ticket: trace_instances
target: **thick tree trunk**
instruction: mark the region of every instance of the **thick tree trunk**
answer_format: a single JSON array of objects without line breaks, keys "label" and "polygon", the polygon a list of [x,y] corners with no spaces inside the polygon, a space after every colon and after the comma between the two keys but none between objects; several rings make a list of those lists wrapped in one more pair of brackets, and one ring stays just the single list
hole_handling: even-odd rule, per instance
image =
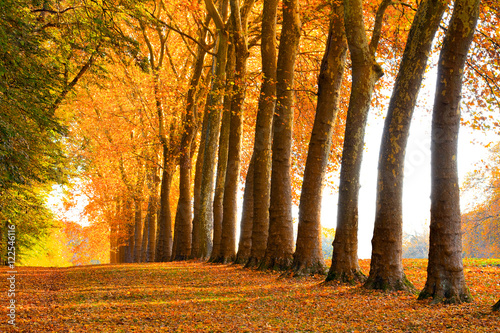
[{"label": "thick tree trunk", "polygon": [[261,50],[263,81],[260,93],[256,123],[253,158],[254,162],[252,186],[253,184],[253,218],[251,242],[251,253],[249,259],[246,264],[246,267],[256,267],[264,257],[267,245],[269,226],[270,174],[271,176],[271,155],[272,121],[275,107],[276,87],[276,23],[278,0],[264,0],[262,17],[262,30],[261,37],[262,43]]},{"label": "thick tree trunk", "polygon": [[[186,105],[186,114],[184,120],[184,132],[181,139],[179,163],[179,196],[175,218],[174,237],[172,260],[184,260],[188,259],[191,253],[192,229],[192,201],[191,190],[192,144],[197,131],[197,118],[196,95],[197,89],[203,70],[203,66],[206,53],[204,47],[198,46],[193,72],[187,96]],[[206,30],[200,34],[200,42],[204,41],[206,34]]]},{"label": "thick tree trunk", "polygon": [[[170,260],[172,248],[172,224],[170,202],[170,193],[172,180],[174,172],[171,165],[168,160],[168,157],[164,157],[165,161],[163,167],[160,200],[160,215],[158,223],[158,236],[155,262],[166,262]],[[165,150],[164,153],[168,153]]]},{"label": "thick tree trunk", "polygon": [[269,219],[269,237],[265,256],[258,268],[283,270],[289,268],[292,262],[294,246],[292,212],[291,175],[291,152],[293,125],[293,111],[292,107],[294,95],[293,89],[295,60],[298,50],[301,25],[299,14],[299,0],[284,0],[283,5],[283,23],[277,65],[277,103],[273,121],[272,165]]},{"label": "thick tree trunk", "polygon": [[235,60],[235,53],[234,42],[232,39],[228,48],[226,68],[226,79],[221,130],[219,140],[218,150],[217,173],[214,198],[213,203],[213,246],[210,261],[215,261],[220,256],[222,233],[223,209],[224,192],[225,186],[228,157],[231,116],[231,98],[234,82]]},{"label": "thick tree trunk", "polygon": [[254,171],[254,156],[253,154],[248,168],[244,191],[242,213],[240,225],[240,237],[238,245],[238,251],[236,256],[235,263],[240,264],[245,264],[249,261],[252,245],[253,211],[254,213],[253,206],[254,206],[253,199],[253,183],[254,179],[253,175]]},{"label": "thick tree trunk", "polygon": [[[212,83],[207,102],[208,118],[206,132],[202,133],[205,137],[205,142],[201,183],[199,215],[199,223],[197,226],[199,229],[200,241],[199,246],[192,255],[196,258],[201,259],[208,259],[212,250],[213,214],[214,176],[217,146],[220,132],[220,128],[221,116],[220,107],[224,93],[225,70],[227,57],[228,41],[228,36],[226,28],[220,16],[216,12],[210,13],[216,23],[218,32],[217,37],[217,55],[214,61]],[[205,0],[208,10],[215,10],[215,7],[208,7],[208,5],[214,5],[210,0]]]},{"label": "thick tree trunk", "polygon": [[329,157],[334,125],[338,109],[339,99],[347,52],[347,42],[345,36],[342,0],[336,0],[334,4],[326,49],[323,58],[318,79],[318,99],[315,118],[304,172],[304,176],[299,208],[299,216],[297,240],[292,269],[294,275],[325,274],[326,270],[321,245],[321,208],[323,184]]},{"label": "thick tree trunk", "polygon": [[439,60],[437,81],[432,123],[431,160],[431,213],[429,255],[426,284],[418,299],[432,297],[434,304],[443,301],[450,303],[470,302],[472,300],[465,282],[462,259],[462,238],[457,165],[457,155],[458,135],[460,124],[460,103],[463,72],[465,63],[477,22],[479,9],[479,0],[457,0],[449,26],[445,36]]},{"label": "thick tree trunk", "polygon": [[416,102],[434,37],[447,4],[443,1],[426,0],[420,3],[410,31],[389,106],[382,139],[379,161],[376,211],[374,232],[372,242],[372,252],[370,274],[364,287],[387,290],[397,290],[414,289],[405,276],[402,264],[402,203],[405,153],[412,115]]},{"label": "thick tree trunk", "polygon": [[[358,244],[357,238],[358,226],[358,202],[360,170],[363,152],[365,128],[373,90],[376,82],[383,74],[381,67],[375,62],[374,55],[377,43],[368,44],[364,26],[362,0],[344,0],[345,29],[352,62],[352,84],[351,93],[347,116],[340,177],[337,226],[335,238],[333,244],[332,263],[326,280],[339,280],[345,282],[352,282],[365,279],[358,264],[357,250]],[[382,20],[383,13],[389,2],[385,1],[381,4],[382,14],[377,13],[378,19],[375,24],[373,36],[377,36],[381,26],[376,24]],[[372,42],[377,40],[372,37]]]}]

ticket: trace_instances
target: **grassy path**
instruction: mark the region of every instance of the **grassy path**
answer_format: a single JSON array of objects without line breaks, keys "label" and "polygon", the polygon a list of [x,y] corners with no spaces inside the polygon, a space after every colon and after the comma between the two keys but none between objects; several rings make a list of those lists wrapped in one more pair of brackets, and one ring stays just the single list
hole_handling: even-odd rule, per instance
[{"label": "grassy path", "polygon": [[[246,270],[238,266],[213,265],[193,262],[152,264],[104,265],[66,268],[44,268],[18,267],[16,278],[16,329],[7,323],[7,297],[0,297],[2,316],[0,320],[0,332],[225,332],[477,332],[500,332],[500,315],[491,313],[490,307],[500,296],[500,267],[496,266],[500,261],[466,260],[466,277],[474,298],[474,303],[459,305],[432,305],[428,302],[417,301],[415,295],[368,291],[356,286],[336,285],[322,286],[323,277],[292,279],[280,279],[278,274]],[[406,274],[419,290],[425,282],[425,260],[405,260]],[[0,268],[2,295],[6,295],[7,268]],[[367,273],[370,261],[361,260],[362,269]]]}]

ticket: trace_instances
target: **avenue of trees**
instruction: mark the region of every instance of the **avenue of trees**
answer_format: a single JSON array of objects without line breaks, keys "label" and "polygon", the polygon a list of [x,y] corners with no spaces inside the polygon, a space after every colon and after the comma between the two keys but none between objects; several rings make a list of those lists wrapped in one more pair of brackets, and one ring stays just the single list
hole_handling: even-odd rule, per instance
[{"label": "avenue of trees", "polygon": [[[53,185],[73,183],[73,193],[81,192],[89,199],[84,211],[95,231],[77,245],[101,244],[104,237],[109,239],[110,263],[160,262],[196,259],[219,263],[237,262],[251,268],[279,270],[291,276],[326,274],[326,281],[362,282],[366,288],[414,291],[403,270],[403,222],[402,205],[405,149],[424,76],[433,67],[437,72],[432,115],[431,146],[432,182],[427,281],[418,297],[455,303],[472,301],[463,273],[462,253],[494,252],[499,245],[498,217],[499,177],[498,145],[491,149],[495,158],[465,185],[486,184],[484,205],[462,216],[460,208],[460,186],[457,173],[458,133],[460,126],[498,132],[500,89],[500,7],[496,0],[428,0],[395,2],[386,0],[300,0],[108,1],[26,1],[0,0],[0,77],[0,218],[3,238],[9,222],[18,225],[20,247],[28,248],[48,235],[56,223],[43,202]],[[376,207],[370,273],[366,277],[358,265],[358,196],[368,114],[375,108],[385,115],[378,167]],[[322,245],[321,207],[323,187],[335,187],[338,179],[338,213],[329,269],[324,263]],[[462,244],[462,221],[465,228],[480,235],[481,245]],[[294,234],[292,209],[298,206],[298,234]],[[68,194],[66,206],[78,205],[78,200]],[[79,232],[73,225],[66,234]]]}]

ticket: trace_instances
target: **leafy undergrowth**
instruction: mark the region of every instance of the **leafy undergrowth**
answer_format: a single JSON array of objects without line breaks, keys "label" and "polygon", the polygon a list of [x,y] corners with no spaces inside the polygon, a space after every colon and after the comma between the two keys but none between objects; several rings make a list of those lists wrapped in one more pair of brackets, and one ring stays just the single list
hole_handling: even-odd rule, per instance
[{"label": "leafy undergrowth", "polygon": [[[500,331],[500,315],[491,312],[491,307],[500,297],[500,261],[465,260],[466,278],[474,299],[474,303],[457,305],[431,305],[429,301],[417,301],[416,295],[404,293],[387,293],[365,290],[359,286],[335,285],[322,286],[323,277],[293,278],[279,278],[279,274],[242,269],[234,265],[217,265],[193,262],[88,266],[67,268],[44,268],[18,267],[16,279],[16,329],[7,324],[5,297],[0,297],[3,315],[0,324],[0,331],[27,332],[251,332],[486,332]],[[404,260],[406,275],[421,290],[425,282],[426,260]],[[369,260],[360,260],[363,272],[368,273]],[[3,267],[0,271],[3,287],[6,280],[7,270]]]}]

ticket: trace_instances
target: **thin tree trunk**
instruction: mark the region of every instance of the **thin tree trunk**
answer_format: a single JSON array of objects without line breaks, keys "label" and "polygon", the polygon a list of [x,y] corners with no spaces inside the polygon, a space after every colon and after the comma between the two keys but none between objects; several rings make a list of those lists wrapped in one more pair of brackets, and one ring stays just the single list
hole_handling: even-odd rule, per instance
[{"label": "thin tree trunk", "polygon": [[277,66],[277,103],[273,121],[273,129],[271,187],[269,217],[269,234],[266,252],[263,262],[258,266],[262,269],[276,269],[281,270],[289,268],[292,262],[294,241],[292,216],[291,169],[291,151],[293,127],[293,111],[292,107],[294,95],[293,89],[295,60],[298,50],[301,25],[299,14],[299,0],[284,0],[283,5],[283,25],[280,42]]},{"label": "thin tree trunk", "polygon": [[[231,0],[232,17],[234,30],[235,60],[235,69],[233,95],[231,99],[230,124],[229,145],[226,173],[223,206],[222,232],[220,256],[218,262],[226,263],[234,261],[236,256],[236,235],[237,213],[237,198],[240,170],[240,161],[242,130],[242,106],[245,98],[246,82],[246,66],[249,53],[246,44],[246,34],[247,16],[250,11],[250,7],[246,12],[247,14],[240,15],[240,11],[239,0]],[[249,0],[245,5],[249,3],[252,7],[254,0]]]},{"label": "thin tree trunk", "polygon": [[207,102],[208,118],[206,132],[202,133],[206,138],[204,150],[200,197],[199,220],[198,229],[199,227],[200,242],[196,252],[192,253],[195,258],[202,259],[208,259],[212,250],[213,216],[214,175],[217,145],[219,139],[221,116],[220,107],[224,93],[225,66],[227,58],[228,38],[226,27],[221,17],[215,9],[211,0],[205,0],[206,5],[216,24],[218,32],[217,37],[217,54],[213,68],[214,75],[212,79],[212,84]]},{"label": "thin tree trunk", "polygon": [[299,207],[299,217],[296,249],[292,266],[292,270],[295,275],[326,274],[326,268],[323,257],[321,242],[321,207],[323,186],[330,150],[334,125],[337,114],[347,52],[347,43],[344,29],[342,0],[337,0],[333,5],[328,41],[322,62],[318,79],[318,99],[315,119],[310,140]]},{"label": "thin tree trunk", "polygon": [[170,260],[172,248],[172,224],[170,204],[170,193],[172,180],[174,172],[171,164],[168,159],[168,152],[164,149],[165,158],[163,167],[161,187],[160,204],[160,215],[158,223],[158,236],[155,262],[166,262]]},{"label": "thin tree trunk", "polygon": [[378,10],[371,45],[368,44],[364,25],[362,0],[344,0],[344,11],[345,29],[352,62],[352,86],[347,116],[340,179],[337,224],[336,234],[333,244],[332,263],[326,280],[338,280],[348,282],[365,279],[358,264],[357,250],[358,244],[357,238],[358,228],[358,202],[360,170],[362,159],[366,123],[372,95],[375,84],[383,74],[381,67],[375,62],[374,54],[378,43],[384,10],[391,1],[384,0]]},{"label": "thin tree trunk", "polygon": [[134,199],[135,214],[134,215],[134,241],[133,254],[134,262],[141,262],[142,241],[142,237],[144,225],[142,210],[142,200],[138,199]]},{"label": "thin tree trunk", "polygon": [[262,41],[261,52],[263,80],[260,93],[256,123],[253,159],[254,159],[253,178],[252,184],[253,186],[253,217],[251,243],[251,255],[245,267],[257,267],[264,258],[268,240],[269,224],[270,187],[271,165],[272,121],[275,107],[276,89],[276,23],[278,0],[264,0],[262,16]]},{"label": "thin tree trunk", "polygon": [[434,37],[447,4],[443,1],[426,0],[420,3],[410,31],[389,106],[380,150],[375,223],[372,245],[372,252],[370,270],[370,274],[365,285],[368,288],[388,290],[400,290],[413,289],[412,285],[405,276],[402,264],[402,203],[405,153],[412,115],[416,102]]},{"label": "thin tree trunk", "polygon": [[213,246],[210,261],[215,261],[220,256],[222,233],[223,209],[223,205],[229,146],[229,142],[231,119],[231,98],[234,82],[235,60],[235,53],[234,42],[232,38],[228,47],[226,70],[226,79],[221,130],[219,140],[218,150],[217,173],[214,198],[213,203],[213,217],[214,221],[213,236]]},{"label": "thin tree trunk", "polygon": [[253,208],[254,204],[253,200],[254,162],[254,154],[252,157],[247,172],[244,191],[242,213],[240,225],[240,237],[238,245],[238,251],[236,256],[235,263],[240,264],[245,264],[249,261],[252,244],[253,213],[254,212]]},{"label": "thin tree trunk", "polygon": [[432,123],[431,160],[431,211],[429,257],[427,272],[427,280],[424,288],[420,294],[419,299],[432,297],[434,304],[443,301],[449,303],[472,302],[470,293],[465,282],[462,259],[462,239],[459,184],[457,166],[458,134],[460,126],[460,103],[463,73],[466,59],[472,40],[478,18],[480,0],[457,0],[448,29],[445,36],[438,64],[438,73]]},{"label": "thin tree trunk", "polygon": [[[191,255],[192,227],[192,208],[191,186],[192,144],[197,131],[197,120],[196,95],[197,89],[203,70],[203,66],[206,53],[205,49],[200,46],[198,48],[193,71],[187,96],[186,107],[186,115],[184,121],[184,132],[181,139],[179,165],[180,170],[179,179],[179,196],[176,215],[175,218],[174,243],[172,256],[172,260],[186,260]],[[200,35],[200,42],[204,42],[207,32],[205,29]]]},{"label": "thin tree trunk", "polygon": [[192,224],[192,240],[190,258],[197,258],[199,251],[201,239],[200,233],[201,229],[200,222],[201,224],[200,215],[200,207],[201,189],[203,166],[203,162],[206,137],[202,134],[206,132],[208,125],[208,106],[206,105],[205,107],[202,125],[201,137],[200,140],[195,168],[195,174],[193,196],[193,215],[194,213]]}]

